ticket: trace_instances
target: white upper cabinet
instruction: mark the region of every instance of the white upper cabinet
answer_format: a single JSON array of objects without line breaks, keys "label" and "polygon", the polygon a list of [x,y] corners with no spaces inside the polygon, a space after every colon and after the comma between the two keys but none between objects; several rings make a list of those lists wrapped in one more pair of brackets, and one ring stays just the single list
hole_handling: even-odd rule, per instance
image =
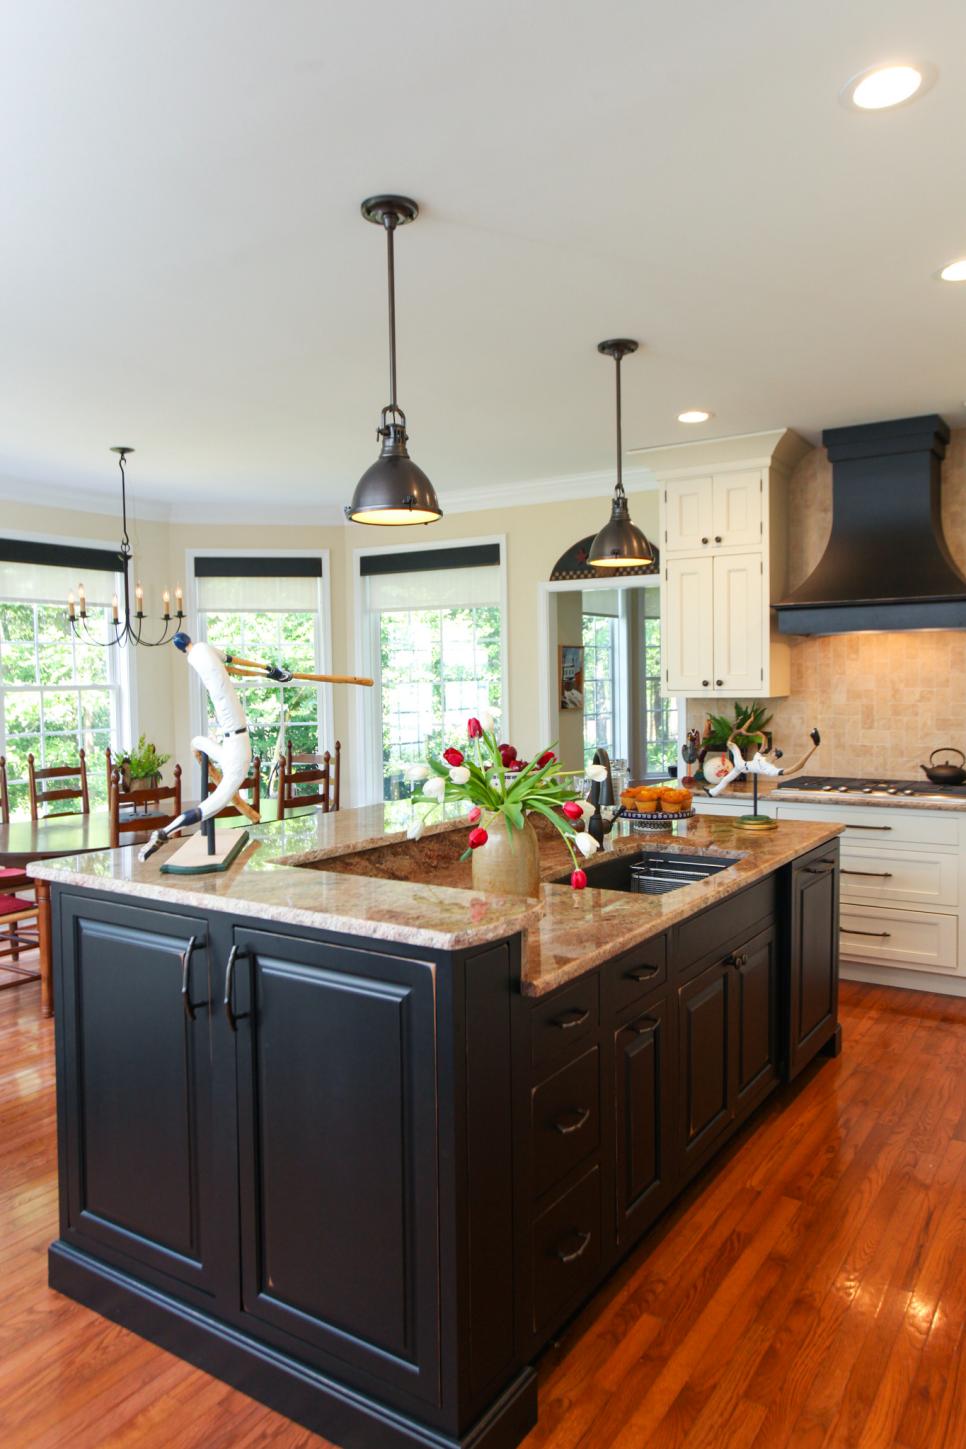
[{"label": "white upper cabinet", "polygon": [[670,552],[696,552],[710,545],[714,530],[713,478],[709,476],[680,482],[666,492],[665,535],[665,551]]},{"label": "white upper cabinet", "polygon": [[664,625],[662,629],[662,644],[668,693],[690,694],[711,690],[713,683],[714,626],[714,560],[708,556],[669,559],[662,582]]},{"label": "white upper cabinet", "polygon": [[763,563],[760,552],[746,554],[723,554],[713,558],[714,582],[713,657],[714,671],[713,688],[743,695],[761,692],[764,681],[765,643],[768,626],[768,604],[763,592]]},{"label": "white upper cabinet", "polygon": [[755,469],[673,481],[665,490],[665,513],[664,546],[666,553],[694,553],[722,548],[746,548],[760,546],[763,535],[763,483],[761,469]]},{"label": "white upper cabinet", "polygon": [[712,482],[713,524],[712,537],[715,547],[760,547],[763,536],[763,482],[760,470],[714,475]]}]

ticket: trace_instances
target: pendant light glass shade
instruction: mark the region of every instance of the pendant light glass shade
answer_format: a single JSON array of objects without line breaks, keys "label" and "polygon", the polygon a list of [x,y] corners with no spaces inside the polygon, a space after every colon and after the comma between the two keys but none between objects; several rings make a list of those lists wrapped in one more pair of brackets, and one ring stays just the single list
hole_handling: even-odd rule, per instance
[{"label": "pendant light glass shade", "polygon": [[377,435],[383,440],[380,455],[361,477],[345,513],[350,521],[364,524],[396,526],[431,523],[439,519],[442,513],[434,488],[427,476],[409,457],[405,414],[396,401],[395,288],[394,281],[394,231],[397,226],[413,221],[419,213],[416,203],[409,198],[394,196],[377,196],[362,203],[362,213],[366,220],[384,227],[387,238],[390,351],[390,404],[383,409]]},{"label": "pendant light glass shade", "polygon": [[588,558],[588,564],[602,571],[644,567],[654,561],[655,551],[646,536],[630,519],[628,504],[622,481],[622,431],[620,363],[624,356],[637,350],[638,342],[628,339],[613,339],[598,343],[598,351],[613,358],[616,365],[616,405],[617,477],[610,519],[594,538]]}]

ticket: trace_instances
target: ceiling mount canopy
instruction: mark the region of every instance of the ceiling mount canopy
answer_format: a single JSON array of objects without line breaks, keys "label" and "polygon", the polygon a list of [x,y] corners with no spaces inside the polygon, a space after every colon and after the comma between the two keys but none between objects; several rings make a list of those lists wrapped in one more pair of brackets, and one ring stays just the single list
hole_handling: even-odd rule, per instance
[{"label": "ceiling mount canopy", "polygon": [[442,513],[433,485],[425,474],[410,458],[407,449],[406,417],[397,400],[394,250],[394,233],[397,227],[414,221],[418,215],[418,204],[410,198],[393,195],[377,195],[364,200],[360,210],[366,220],[385,229],[387,245],[389,320],[390,402],[382,411],[377,436],[383,440],[380,455],[361,477],[345,513],[350,522],[379,525],[427,524],[440,519]]},{"label": "ceiling mount canopy", "polygon": [[656,556],[654,549],[642,531],[632,523],[622,480],[621,360],[639,347],[636,340],[619,338],[602,341],[598,345],[598,352],[613,358],[615,365],[616,395],[616,481],[610,519],[594,538],[587,563],[599,570],[618,570],[643,567],[651,563]]}]

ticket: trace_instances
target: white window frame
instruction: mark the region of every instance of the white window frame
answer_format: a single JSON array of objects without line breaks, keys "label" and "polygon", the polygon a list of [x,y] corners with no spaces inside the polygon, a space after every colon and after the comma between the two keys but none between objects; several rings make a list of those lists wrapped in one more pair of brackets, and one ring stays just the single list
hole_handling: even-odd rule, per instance
[{"label": "white window frame", "polygon": [[[185,619],[183,627],[191,637],[201,640],[195,560],[199,557],[252,558],[318,558],[321,562],[315,671],[322,673],[332,673],[330,549],[297,549],[207,548],[198,547],[185,550]],[[192,671],[189,698],[189,723],[191,737],[207,734],[208,726],[205,693],[201,682]],[[334,716],[332,700],[333,686],[316,685],[319,701],[320,748],[334,749]],[[272,661],[284,667],[285,660]]]},{"label": "white window frame", "polygon": [[[542,723],[541,738],[550,741],[558,737],[556,681],[551,665],[558,657],[557,613],[552,604],[556,594],[563,593],[604,591],[637,588],[660,588],[660,576],[655,574],[628,578],[540,581],[538,585],[537,614],[538,634],[541,644],[538,654],[538,717]],[[622,608],[620,616],[621,626],[621,646],[616,676],[615,709],[615,739],[619,747],[618,758],[627,756],[626,725],[624,703],[627,687],[627,610]],[[686,696],[671,696],[676,699],[678,711],[678,757],[686,735]],[[616,714],[620,694],[620,715]]]},{"label": "white window frame", "polygon": [[[133,648],[116,646],[106,652],[113,654],[116,676],[111,685],[117,692],[116,718],[112,727],[111,749],[121,749],[125,739],[136,740],[139,716],[137,704],[136,671]],[[13,540],[49,546],[82,547],[118,553],[118,541],[95,538],[44,534],[4,528],[3,537]],[[6,690],[29,690],[31,686],[7,686],[0,681],[0,753],[6,753],[7,745],[5,706]],[[0,600],[4,602],[55,605],[62,602],[66,614],[67,600],[37,599],[27,600]],[[114,573],[111,591],[123,599],[123,573],[119,570]],[[99,768],[97,761],[88,761],[88,770]],[[95,644],[85,645],[81,639],[78,647],[98,648]],[[86,686],[68,685],[66,689],[81,688]]]},{"label": "white window frame", "polygon": [[354,645],[355,673],[375,680],[373,689],[358,689],[355,705],[356,736],[361,746],[350,757],[348,774],[351,803],[356,804],[383,803],[383,785],[381,730],[382,706],[380,682],[378,633],[375,614],[365,608],[365,583],[361,571],[361,559],[373,555],[415,553],[498,544],[500,553],[499,580],[501,677],[501,731],[503,739],[511,738],[508,643],[507,570],[507,535],[484,535],[416,544],[358,548],[353,551],[353,594],[355,625]]}]

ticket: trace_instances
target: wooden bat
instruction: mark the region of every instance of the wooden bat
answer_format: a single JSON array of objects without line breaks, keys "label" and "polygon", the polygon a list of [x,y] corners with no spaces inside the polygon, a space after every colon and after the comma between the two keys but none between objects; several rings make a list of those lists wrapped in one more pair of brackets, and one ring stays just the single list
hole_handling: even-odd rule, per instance
[{"label": "wooden bat", "polygon": [[[231,802],[251,823],[256,824],[260,823],[261,818],[259,813],[246,801],[242,797],[240,793],[236,793],[232,798]],[[208,764],[208,774],[216,786],[221,783],[222,773],[209,757]],[[199,751],[194,751],[195,759],[200,763],[202,756]]]},{"label": "wooden bat", "polygon": [[374,682],[373,678],[304,672],[292,672],[264,662],[250,660],[236,656],[228,656],[225,664],[229,672],[241,678],[265,678],[285,683],[294,680],[373,687]]}]

